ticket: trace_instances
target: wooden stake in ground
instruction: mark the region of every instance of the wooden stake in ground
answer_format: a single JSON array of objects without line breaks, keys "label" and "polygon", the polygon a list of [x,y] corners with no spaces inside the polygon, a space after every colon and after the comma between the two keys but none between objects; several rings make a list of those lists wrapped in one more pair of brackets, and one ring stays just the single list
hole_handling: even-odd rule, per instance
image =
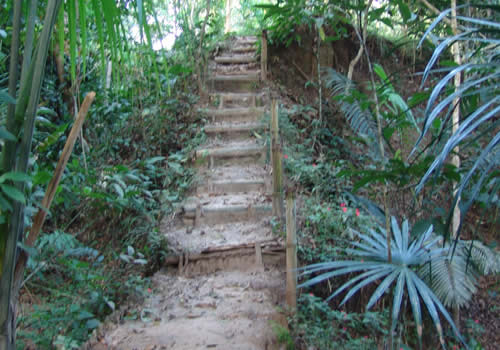
[{"label": "wooden stake in ground", "polygon": [[[65,168],[73,150],[75,142],[78,137],[90,107],[95,98],[95,92],[89,92],[86,96],[79,111],[78,116],[71,130],[57,165],[53,176],[48,186],[41,204],[41,207],[35,216],[28,236],[25,242],[25,246],[33,246],[40,232],[53,199]],[[27,255],[23,252],[18,260],[15,271],[15,287],[20,288],[22,276],[27,259]]]},{"label": "wooden stake in ground", "polygon": [[279,220],[282,221],[284,209],[283,206],[283,179],[281,146],[279,140],[279,134],[278,111],[277,100],[272,100],[271,117],[271,155],[273,174],[273,215],[278,217]]},{"label": "wooden stake in ground", "polygon": [[261,80],[266,82],[267,78],[267,61],[268,57],[267,48],[267,34],[266,30],[262,30],[261,49]]},{"label": "wooden stake in ground", "polygon": [[292,191],[288,191],[286,201],[286,278],[286,303],[293,311],[296,307],[297,303],[297,254],[296,233],[295,210],[295,200]]}]

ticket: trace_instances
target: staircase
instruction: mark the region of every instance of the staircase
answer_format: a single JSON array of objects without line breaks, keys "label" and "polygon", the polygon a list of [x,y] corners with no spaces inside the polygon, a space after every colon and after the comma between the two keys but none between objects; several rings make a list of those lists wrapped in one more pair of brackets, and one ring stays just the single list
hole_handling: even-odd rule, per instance
[{"label": "staircase", "polygon": [[167,271],[155,275],[154,297],[149,302],[150,318],[157,321],[143,327],[139,323],[120,328],[108,337],[111,344],[121,349],[134,349],[134,332],[141,332],[142,348],[151,343],[157,349],[239,349],[244,350],[279,349],[271,325],[272,320],[279,323],[283,316],[277,310],[284,300],[285,286],[285,252],[283,243],[273,233],[269,222],[272,213],[270,173],[265,167],[267,149],[258,136],[268,131],[260,121],[268,108],[265,96],[259,89],[260,73],[256,56],[256,37],[237,37],[211,61],[211,77],[207,83],[210,90],[210,103],[200,110],[208,120],[205,130],[208,139],[206,144],[195,152],[195,162],[198,174],[194,191],[184,204],[181,226],[164,229],[170,246],[176,253],[166,259]]}]

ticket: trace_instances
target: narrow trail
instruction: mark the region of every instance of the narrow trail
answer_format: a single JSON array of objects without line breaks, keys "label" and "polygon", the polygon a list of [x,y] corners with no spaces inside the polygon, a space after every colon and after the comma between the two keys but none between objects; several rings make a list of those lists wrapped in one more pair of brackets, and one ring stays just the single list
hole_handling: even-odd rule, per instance
[{"label": "narrow trail", "polygon": [[178,225],[162,228],[170,246],[177,254],[168,258],[166,262],[167,267],[153,277],[153,294],[143,305],[143,318],[148,317],[150,322],[128,321],[107,334],[104,341],[110,349],[239,349],[243,350],[279,349],[270,324],[272,320],[279,322],[283,317],[278,310],[283,303],[285,290],[285,256],[283,242],[272,234],[270,223],[271,213],[271,176],[265,165],[267,149],[254,134],[265,132],[261,120],[269,104],[260,87],[260,72],[256,59],[256,37],[237,37],[228,44],[209,65],[211,76],[207,83],[210,91],[210,102],[200,112],[205,114],[209,121],[205,129],[209,141],[196,151],[197,182],[192,194],[185,203],[183,216]]}]

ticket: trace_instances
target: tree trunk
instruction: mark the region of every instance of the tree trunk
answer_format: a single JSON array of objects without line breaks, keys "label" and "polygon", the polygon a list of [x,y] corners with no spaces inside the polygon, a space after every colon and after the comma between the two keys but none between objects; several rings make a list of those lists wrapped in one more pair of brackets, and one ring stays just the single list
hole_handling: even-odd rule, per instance
[{"label": "tree trunk", "polygon": [[[461,215],[459,207],[460,199],[459,197],[454,208],[453,207],[452,228],[452,235],[453,239],[457,239],[461,219]],[[460,123],[460,97],[456,96],[453,101],[454,108],[452,116],[452,134],[455,134],[458,130]],[[457,35],[457,17],[456,0],[451,0],[451,14],[452,16],[451,23],[453,35]],[[456,41],[451,48],[455,63],[459,66],[461,65],[461,60],[460,45],[458,41]],[[454,150],[451,160],[451,164],[455,166],[457,170],[460,168],[459,146],[457,146]],[[454,322],[459,328],[460,312],[459,306],[456,303],[453,307]],[[461,74],[457,73],[454,78],[455,91],[459,90],[461,83]],[[457,195],[457,183],[455,180],[452,185],[453,187],[453,195]]]}]

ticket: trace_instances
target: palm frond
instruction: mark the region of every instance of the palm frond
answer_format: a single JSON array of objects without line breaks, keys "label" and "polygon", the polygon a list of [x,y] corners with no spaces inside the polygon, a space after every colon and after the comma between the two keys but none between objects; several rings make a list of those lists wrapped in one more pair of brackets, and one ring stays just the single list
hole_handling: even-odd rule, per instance
[{"label": "palm frond", "polygon": [[[450,129],[449,115],[456,108],[460,108],[463,114],[458,128],[442,145],[438,143],[441,137],[433,139],[439,153],[420,181],[416,189],[419,193],[434,174],[439,174],[447,163],[449,157],[459,146],[461,150],[473,150],[468,162],[461,163],[461,169],[465,174],[458,183],[446,227],[450,226],[453,209],[459,203],[459,199],[465,189],[471,187],[467,202],[459,206],[463,217],[479,194],[484,191],[484,185],[497,167],[490,161],[499,157],[500,134],[499,129],[500,98],[498,92],[500,85],[500,55],[498,54],[500,25],[497,21],[499,8],[490,8],[491,18],[477,18],[457,16],[458,21],[462,24],[463,32],[454,36],[444,37],[438,41],[436,48],[424,71],[422,82],[422,87],[433,70],[435,65],[452,44],[459,41],[467,42],[463,54],[465,62],[448,71],[446,75],[440,79],[431,92],[425,111],[423,128],[411,154],[415,153],[434,123],[439,120]],[[424,35],[423,40],[451,10],[446,10],[434,21]],[[459,87],[454,88],[454,78],[456,74],[462,74],[464,78]],[[463,5],[462,7],[482,7],[479,5]],[[458,107],[454,105],[458,98],[460,102]],[[441,135],[447,134],[444,126]],[[471,145],[482,145],[471,149]]]},{"label": "palm frond", "polygon": [[353,98],[350,98],[352,95],[354,83],[350,81],[343,75],[331,68],[325,68],[323,80],[324,78],[325,85],[330,91],[332,96],[341,97],[335,100],[336,103],[345,117],[354,132],[366,137],[367,136],[372,140],[376,140],[377,131],[373,116],[368,109],[363,109],[358,101]]},{"label": "palm frond", "polygon": [[461,307],[467,304],[470,300],[473,294],[477,291],[476,286],[476,280],[472,274],[467,272],[467,264],[466,260],[462,254],[457,254],[451,259],[448,255],[436,260],[427,266],[425,266],[419,271],[422,278],[427,281],[436,295],[443,303],[446,307],[456,306]]},{"label": "palm frond", "polygon": [[483,274],[496,273],[500,272],[500,254],[492,250],[478,241],[467,241],[459,240],[453,253],[452,245],[446,242],[445,247],[450,253],[445,255],[420,269],[419,274],[424,280],[430,284],[436,296],[448,307],[455,306],[461,307],[469,303],[473,295],[477,290],[477,282],[476,275],[479,273]]},{"label": "palm frond", "polygon": [[474,265],[480,273],[485,275],[490,274],[500,273],[500,253],[497,252],[486,246],[482,242],[475,240],[473,241],[460,241],[461,246],[462,245],[465,257],[471,259]]}]

